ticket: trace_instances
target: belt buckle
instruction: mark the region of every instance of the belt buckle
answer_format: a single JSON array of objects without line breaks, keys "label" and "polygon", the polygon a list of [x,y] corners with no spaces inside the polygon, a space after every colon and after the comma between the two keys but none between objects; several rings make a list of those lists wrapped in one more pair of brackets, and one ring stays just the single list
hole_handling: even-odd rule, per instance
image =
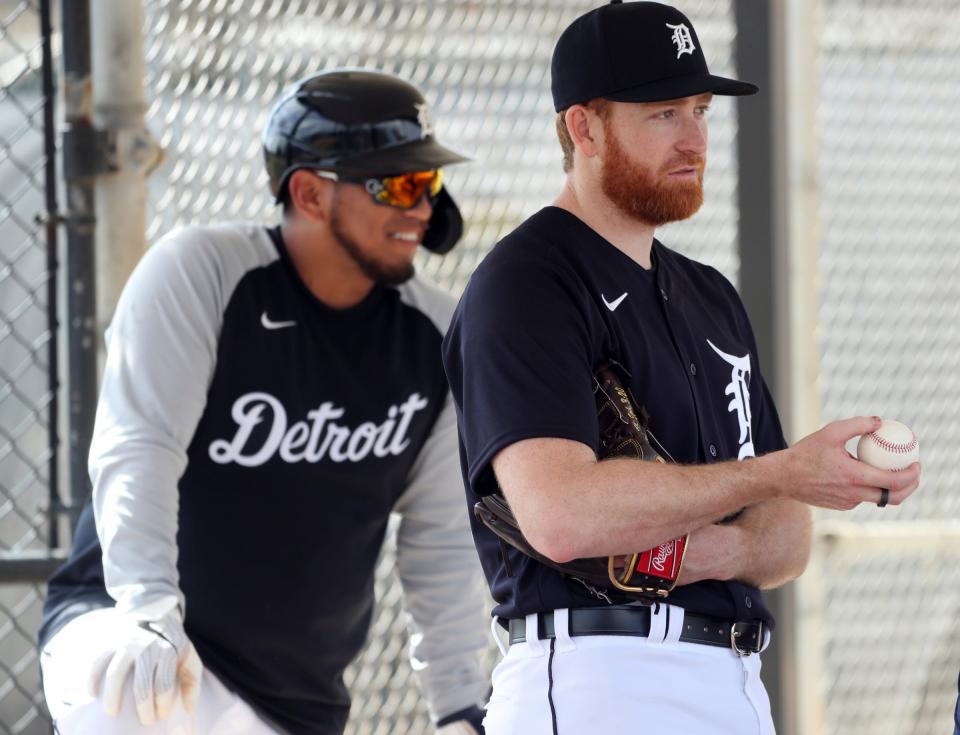
[{"label": "belt buckle", "polygon": [[[742,622],[735,622],[731,625],[730,634],[730,646],[739,657],[749,657],[754,652],[749,649],[739,647],[738,640],[741,634],[737,627],[741,625],[748,625],[748,623]],[[763,627],[762,621],[757,621],[758,631],[758,648],[762,645]]]}]

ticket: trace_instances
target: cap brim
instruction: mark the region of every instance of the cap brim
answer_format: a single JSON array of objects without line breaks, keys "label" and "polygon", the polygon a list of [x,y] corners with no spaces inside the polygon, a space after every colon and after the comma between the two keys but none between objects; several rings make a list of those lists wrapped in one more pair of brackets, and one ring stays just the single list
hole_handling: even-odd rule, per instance
[{"label": "cap brim", "polygon": [[759,87],[752,83],[711,75],[698,75],[661,80],[600,96],[605,99],[623,102],[653,102],[676,99],[710,93],[718,95],[737,96],[751,95],[759,92]]},{"label": "cap brim", "polygon": [[433,170],[449,164],[471,161],[471,159],[441,145],[432,136],[427,138],[390,148],[382,148],[364,154],[342,158],[337,166],[338,170],[374,175],[391,175],[415,171]]}]

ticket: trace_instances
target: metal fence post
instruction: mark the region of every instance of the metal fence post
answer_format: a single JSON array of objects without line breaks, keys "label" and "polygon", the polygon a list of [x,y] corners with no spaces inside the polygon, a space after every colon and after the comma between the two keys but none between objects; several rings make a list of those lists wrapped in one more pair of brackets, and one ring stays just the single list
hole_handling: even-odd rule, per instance
[{"label": "metal fence post", "polygon": [[67,316],[69,379],[69,450],[70,484],[65,509],[74,524],[83,501],[89,493],[87,461],[96,403],[97,381],[94,178],[104,168],[108,155],[106,137],[92,126],[90,17],[88,0],[61,0],[65,126],[62,143],[66,206],[62,220],[66,230],[67,266]]},{"label": "metal fence post", "polygon": [[[784,318],[786,304],[780,267],[785,240],[778,212],[782,210],[779,198],[783,195],[782,163],[778,154],[778,75],[773,63],[776,28],[770,3],[753,0],[735,0],[736,35],[735,50],[738,75],[758,84],[761,91],[756,97],[738,98],[738,129],[737,144],[738,166],[740,279],[739,290],[751,319],[758,346],[760,364],[766,381],[775,398],[785,427],[789,426],[790,408],[787,399],[787,382]],[[772,712],[778,732],[787,733],[784,670],[789,665],[788,596],[783,588],[764,593],[767,603],[780,624],[770,647],[764,655],[763,678],[770,697]]]},{"label": "metal fence post", "polygon": [[107,175],[98,176],[96,184],[97,246],[97,316],[100,327],[105,327],[114,310],[122,288],[146,249],[146,210],[148,191],[147,177],[163,159],[161,149],[147,130],[144,120],[146,109],[144,86],[145,59],[143,42],[144,8],[141,0],[90,0],[92,49],[93,111],[95,125],[109,136],[113,158]]},{"label": "metal fence post", "polygon": [[[44,126],[44,157],[45,211],[44,221],[46,245],[47,287],[47,315],[51,338],[48,344],[48,381],[50,400],[47,411],[49,426],[48,436],[50,457],[48,465],[49,480],[48,495],[50,508],[54,508],[59,500],[59,389],[59,348],[57,336],[59,324],[58,309],[58,219],[55,111],[56,93],[53,76],[51,0],[40,0],[40,20],[42,43],[42,83],[44,106],[43,114]],[[59,547],[59,520],[56,513],[50,513],[48,548],[53,549]]]},{"label": "metal fence post", "polygon": [[[816,163],[812,118],[815,104],[815,58],[812,42],[814,4],[804,0],[734,0],[737,35],[735,47],[739,74],[761,86],[761,94],[754,98],[738,98],[739,124],[738,144],[741,275],[739,288],[754,325],[764,376],[777,402],[788,441],[802,437],[819,426],[819,397],[816,384],[819,368],[819,350],[815,335],[817,304],[816,274],[817,264],[816,198],[811,183],[816,177],[809,169]],[[809,621],[800,614],[802,603],[809,606],[818,593],[815,567],[806,576],[766,595],[779,624],[775,641],[765,656],[764,676],[778,732],[782,735],[806,735],[812,713],[802,711],[811,702],[805,697],[810,659],[818,654]],[[815,553],[810,567],[817,564]]]}]

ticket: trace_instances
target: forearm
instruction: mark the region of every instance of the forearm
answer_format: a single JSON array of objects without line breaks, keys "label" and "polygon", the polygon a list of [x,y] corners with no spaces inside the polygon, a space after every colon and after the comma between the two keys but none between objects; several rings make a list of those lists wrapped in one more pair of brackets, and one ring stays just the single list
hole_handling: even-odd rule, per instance
[{"label": "forearm", "polygon": [[[481,702],[488,685],[480,670],[479,655],[489,642],[485,616],[486,600],[478,560],[466,523],[435,527],[405,518],[398,533],[397,568],[404,592],[404,603],[411,635],[410,656],[432,715],[439,718]],[[457,508],[465,518],[465,509]]]},{"label": "forearm", "polygon": [[810,507],[796,501],[781,498],[764,502],[746,509],[742,515],[730,525],[741,531],[738,553],[734,557],[734,563],[730,577],[763,589],[779,587],[803,573],[810,555],[812,527]]},{"label": "forearm", "polygon": [[171,452],[152,446],[148,448],[128,434],[125,441],[111,442],[112,432],[100,432],[95,437],[91,454],[94,510],[98,535],[102,547],[105,585],[121,612],[149,619],[159,618],[185,602],[178,585],[176,534],[178,505],[177,482],[183,462],[174,460]]},{"label": "forearm", "polygon": [[[560,563],[581,557],[616,555],[642,550],[715,522],[740,509],[783,497],[824,508],[848,510],[863,502],[878,502],[881,487],[889,490],[889,504],[900,504],[919,487],[920,463],[899,471],[878,470],[851,457],[844,446],[851,439],[878,427],[880,418],[856,417],[830,424],[786,449],[745,461],[686,466],[617,458],[598,462],[591,448],[579,442],[555,438],[524,439],[508,446],[493,458],[494,473],[527,539],[539,552]],[[770,584],[767,569],[747,570]],[[802,566],[798,559],[783,559],[786,567]],[[775,545],[780,539],[772,537],[764,542]],[[748,529],[754,521],[747,516]]]},{"label": "forearm", "polygon": [[761,588],[771,588],[779,586],[801,574],[809,556],[811,528],[809,508],[801,503],[786,499],[776,499],[759,503],[746,509],[733,522],[708,524],[691,532],[678,585],[686,585],[705,580],[737,580]]},{"label": "forearm", "polygon": [[580,557],[620,554],[644,549],[712,523],[741,508],[776,496],[778,475],[782,472],[776,458],[760,458],[744,462],[726,462],[709,465],[679,466],[628,459],[570,462],[569,453],[589,449],[573,442],[548,440],[542,448],[547,454],[537,466],[559,468],[548,477],[524,474],[524,467],[512,464],[510,451],[522,443],[507,448],[493,462],[498,478],[509,477],[510,482],[500,484],[530,542],[541,552],[560,562]]},{"label": "forearm", "polygon": [[600,556],[646,549],[720,519],[746,505],[769,497],[772,487],[757,470],[738,461],[696,466],[678,466],[624,459],[599,462],[580,480],[579,487],[589,489],[571,493],[564,506],[568,509],[573,533],[581,532],[576,556]]},{"label": "forearm", "polygon": [[479,654],[488,644],[487,621],[484,614],[487,601],[476,550],[473,543],[459,466],[455,414],[449,398],[429,439],[421,450],[410,476],[407,488],[395,508],[402,518],[397,535],[397,570],[404,592],[404,607],[409,616],[411,639],[410,653],[432,716],[437,719],[481,702],[488,684],[480,669]]}]

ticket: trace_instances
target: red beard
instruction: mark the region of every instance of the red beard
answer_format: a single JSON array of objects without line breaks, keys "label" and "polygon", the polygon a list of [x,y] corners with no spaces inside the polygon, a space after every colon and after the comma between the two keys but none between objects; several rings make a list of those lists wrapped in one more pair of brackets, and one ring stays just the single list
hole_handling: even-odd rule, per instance
[{"label": "red beard", "polygon": [[[605,121],[606,154],[601,173],[601,188],[605,195],[623,212],[632,218],[650,226],[658,227],[667,223],[686,219],[698,211],[703,201],[703,176],[705,161],[701,155],[680,155],[668,161],[656,177],[649,167],[632,160],[616,136],[609,121]],[[696,167],[697,177],[695,181],[669,181],[664,178],[668,172],[683,167]]]}]

